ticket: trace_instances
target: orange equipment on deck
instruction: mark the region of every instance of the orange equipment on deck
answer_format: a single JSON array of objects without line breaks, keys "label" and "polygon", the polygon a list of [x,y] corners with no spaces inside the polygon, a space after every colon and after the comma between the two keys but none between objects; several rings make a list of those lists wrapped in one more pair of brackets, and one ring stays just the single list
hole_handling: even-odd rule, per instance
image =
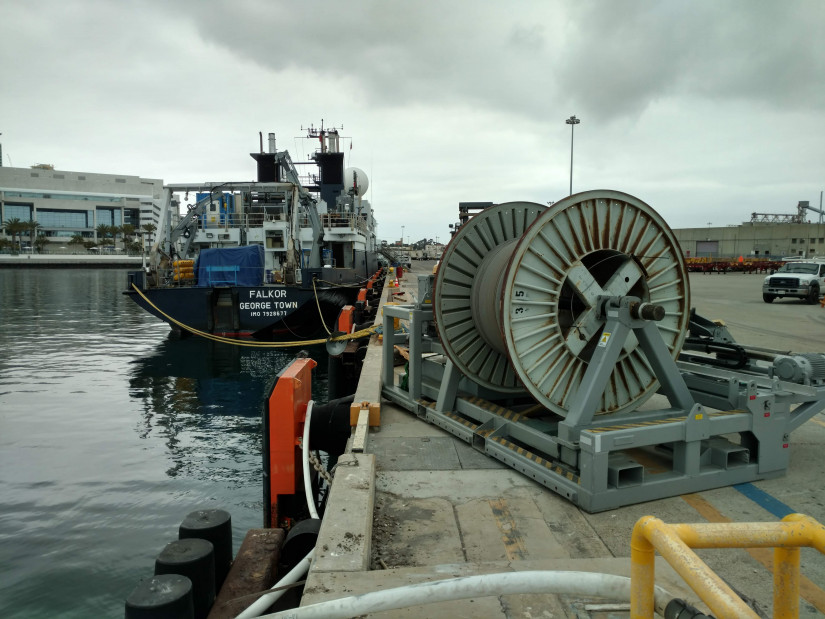
[{"label": "orange equipment on deck", "polygon": [[172,263],[173,267],[173,280],[176,281],[192,280],[195,276],[194,271],[194,260],[176,260]]}]

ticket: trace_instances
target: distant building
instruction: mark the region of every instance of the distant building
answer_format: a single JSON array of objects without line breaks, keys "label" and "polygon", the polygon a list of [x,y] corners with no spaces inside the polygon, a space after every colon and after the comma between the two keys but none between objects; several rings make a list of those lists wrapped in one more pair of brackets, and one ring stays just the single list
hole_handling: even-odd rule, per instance
[{"label": "distant building", "polygon": [[40,224],[39,234],[43,234],[50,243],[64,244],[77,233],[88,241],[97,241],[96,231],[97,225],[121,226],[129,223],[137,230],[147,224],[159,225],[160,208],[158,204],[162,195],[163,183],[161,179],[146,179],[135,176],[77,172],[54,170],[53,166],[41,164],[30,168],[0,167],[0,222],[16,218],[25,222],[34,220]]},{"label": "distant building", "polygon": [[682,249],[683,255],[687,257],[746,257],[779,259],[785,257],[810,257],[816,255],[825,255],[825,224],[813,223],[757,223],[747,222],[736,226],[674,229],[674,234]]}]

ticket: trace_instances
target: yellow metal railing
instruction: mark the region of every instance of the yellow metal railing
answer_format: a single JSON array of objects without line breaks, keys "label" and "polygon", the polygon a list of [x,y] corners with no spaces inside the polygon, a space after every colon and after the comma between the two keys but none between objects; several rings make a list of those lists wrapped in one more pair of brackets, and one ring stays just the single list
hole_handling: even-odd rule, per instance
[{"label": "yellow metal railing", "polygon": [[667,524],[652,516],[644,516],[635,524],[631,541],[631,618],[648,618],[654,615],[654,559],[656,550],[660,553],[719,619],[757,617],[756,613],[718,576],[693,552],[692,548],[735,548],[774,547],[773,585],[774,619],[799,617],[800,547],[813,547],[825,554],[825,527],[813,518],[800,514],[790,514],[777,523],[745,523]]}]

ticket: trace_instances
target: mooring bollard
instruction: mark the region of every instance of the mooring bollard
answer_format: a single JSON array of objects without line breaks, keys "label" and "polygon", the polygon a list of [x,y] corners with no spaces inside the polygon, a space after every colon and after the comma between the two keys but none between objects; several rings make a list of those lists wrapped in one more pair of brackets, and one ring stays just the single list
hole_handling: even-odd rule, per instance
[{"label": "mooring bollard", "polygon": [[125,605],[125,619],[193,619],[194,615],[192,583],[188,577],[175,574],[162,574],[140,582],[126,600]]},{"label": "mooring bollard", "polygon": [[231,515],[222,509],[195,510],[186,516],[179,528],[179,539],[199,538],[211,542],[214,548],[215,576],[215,593],[219,592],[229,570],[233,559],[233,548]]},{"label": "mooring bollard", "polygon": [[216,595],[215,588],[215,572],[214,549],[212,543],[206,540],[194,538],[174,541],[166,545],[156,560],[155,565],[155,575],[176,574],[187,577],[192,583],[192,592],[194,611],[194,619],[206,618],[213,604]]}]

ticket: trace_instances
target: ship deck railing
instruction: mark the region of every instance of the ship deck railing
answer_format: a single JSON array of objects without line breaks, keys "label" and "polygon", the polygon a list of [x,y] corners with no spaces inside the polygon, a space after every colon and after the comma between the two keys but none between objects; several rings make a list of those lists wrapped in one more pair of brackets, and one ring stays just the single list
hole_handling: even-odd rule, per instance
[{"label": "ship deck railing", "polygon": [[[330,230],[340,230],[346,228],[356,230],[366,235],[368,234],[368,227],[364,216],[356,214],[336,213],[321,214],[320,218],[323,228]],[[303,217],[300,222],[301,227],[310,227],[310,222],[308,217]]]},{"label": "ship deck railing", "polygon": [[[260,227],[267,222],[287,222],[288,218],[285,211],[271,210],[266,212],[224,213],[217,216],[215,221],[209,221],[204,218],[199,221],[198,229],[204,231],[212,231],[223,228],[253,228]],[[356,230],[364,234],[369,233],[365,215],[338,213],[327,213],[319,216],[324,229],[339,230],[346,228]],[[300,219],[299,225],[304,228],[312,227],[309,217],[305,216]]]},{"label": "ship deck railing", "polygon": [[224,213],[217,216],[216,221],[209,221],[203,218],[199,222],[198,229],[204,231],[212,231],[224,228],[251,228],[260,227],[266,222],[285,222],[289,220],[284,212],[272,211],[266,212],[244,213]]}]

